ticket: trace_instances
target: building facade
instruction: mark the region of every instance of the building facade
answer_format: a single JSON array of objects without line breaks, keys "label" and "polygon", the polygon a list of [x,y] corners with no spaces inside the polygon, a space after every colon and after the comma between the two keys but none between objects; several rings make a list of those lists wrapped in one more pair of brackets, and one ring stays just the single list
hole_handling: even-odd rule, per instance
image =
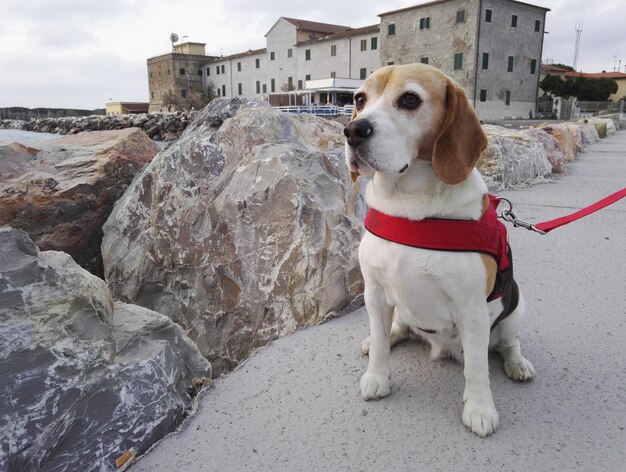
[{"label": "building facade", "polygon": [[317,103],[351,101],[351,93],[347,100],[340,89],[319,90],[311,91],[306,82],[329,78],[363,79],[379,66],[378,37],[378,25],[355,29],[345,26],[326,24],[281,17],[266,34],[266,48],[219,58],[205,64],[206,83],[214,86],[218,96],[255,98],[269,101],[274,105],[286,105],[310,101]]},{"label": "building facade", "polygon": [[381,65],[419,62],[427,63],[439,68],[453,78],[462,86],[481,119],[494,119],[512,117],[526,117],[530,112],[535,113],[535,109],[542,53],[545,18],[548,9],[512,0],[440,0],[381,14]]},{"label": "building facade", "polygon": [[[150,76],[150,96],[151,110],[162,107],[158,95],[167,86],[181,94],[189,91],[185,80],[207,87],[214,87],[216,95],[222,97],[242,97],[269,101],[273,105],[318,104],[331,103],[339,106],[350,102],[354,89],[377,68],[389,64],[428,63],[442,70],[460,83],[482,120],[526,116],[535,111],[542,53],[545,18],[548,9],[513,0],[438,0],[380,14],[380,24],[359,28],[314,22],[283,17],[279,18],[266,34],[266,48],[217,58],[195,55],[186,61],[179,55],[170,54],[147,60],[149,71],[160,73],[158,77]],[[169,82],[161,83],[166,72]]]},{"label": "building facade", "polygon": [[205,43],[186,42],[174,46],[173,51],[174,52],[147,59],[149,91],[149,112],[167,111],[169,104],[164,104],[164,97],[169,93],[185,98],[192,93],[201,93],[206,87],[203,69],[206,62],[214,57],[205,55]]}]

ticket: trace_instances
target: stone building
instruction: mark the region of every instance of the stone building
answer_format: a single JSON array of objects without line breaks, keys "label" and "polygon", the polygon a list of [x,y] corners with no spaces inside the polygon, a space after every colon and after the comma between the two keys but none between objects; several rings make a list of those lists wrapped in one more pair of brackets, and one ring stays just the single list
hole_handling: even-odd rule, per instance
[{"label": "stone building", "polygon": [[545,16],[549,9],[512,0],[439,0],[380,14],[381,22],[381,65],[420,62],[428,63],[441,69],[461,84],[480,117],[484,119],[511,117],[527,117],[530,111],[535,112],[537,92],[542,54]]},{"label": "stone building", "polygon": [[351,102],[351,96],[362,80],[383,65],[424,62],[438,67],[459,82],[482,119],[493,119],[511,117],[527,117],[530,111],[535,112],[543,43],[545,16],[549,9],[513,0],[437,0],[380,14],[380,24],[360,28],[322,23],[283,17],[279,18],[266,34],[266,47],[218,58],[204,57],[204,43],[190,43],[198,48],[193,54],[169,54],[149,59],[151,110],[162,108],[160,99],[165,90],[171,89],[183,95],[196,86],[213,86],[217,96],[268,100],[272,105],[315,104],[330,103],[340,105]]},{"label": "stone building", "polygon": [[163,103],[163,97],[168,91],[184,99],[194,92],[201,92],[206,88],[203,70],[204,64],[215,57],[205,55],[205,43],[186,42],[173,46],[174,52],[147,59],[150,107],[148,112],[166,111],[167,107]]}]

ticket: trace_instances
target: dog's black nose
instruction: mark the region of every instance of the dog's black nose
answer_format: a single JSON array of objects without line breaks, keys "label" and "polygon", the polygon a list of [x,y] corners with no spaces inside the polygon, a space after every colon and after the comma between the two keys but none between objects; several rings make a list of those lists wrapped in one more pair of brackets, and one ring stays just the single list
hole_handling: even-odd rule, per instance
[{"label": "dog's black nose", "polygon": [[358,119],[349,123],[344,129],[344,134],[346,137],[349,145],[355,147],[359,145],[363,140],[369,138],[373,133],[373,128],[371,124],[368,120],[364,119]]}]

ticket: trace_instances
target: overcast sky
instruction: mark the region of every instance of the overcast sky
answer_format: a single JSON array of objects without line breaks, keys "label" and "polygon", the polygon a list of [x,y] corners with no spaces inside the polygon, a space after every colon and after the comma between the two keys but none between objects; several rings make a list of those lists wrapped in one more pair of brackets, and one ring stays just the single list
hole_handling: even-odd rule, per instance
[{"label": "overcast sky", "polygon": [[[169,34],[174,31],[186,40],[207,43],[207,54],[228,54],[265,47],[265,35],[280,16],[358,27],[379,23],[379,13],[425,2],[418,0],[361,0],[352,2],[332,0],[94,0],[1,0],[2,10],[0,17],[0,106],[84,108],[89,109],[102,108],[107,101],[148,101],[146,58],[170,52]],[[626,69],[626,37],[624,0],[607,0],[592,2],[585,0],[530,0],[526,2],[552,9],[547,16],[543,58],[562,63],[573,64],[576,22],[584,21],[577,69],[588,72],[613,71],[621,58],[621,72]]]}]

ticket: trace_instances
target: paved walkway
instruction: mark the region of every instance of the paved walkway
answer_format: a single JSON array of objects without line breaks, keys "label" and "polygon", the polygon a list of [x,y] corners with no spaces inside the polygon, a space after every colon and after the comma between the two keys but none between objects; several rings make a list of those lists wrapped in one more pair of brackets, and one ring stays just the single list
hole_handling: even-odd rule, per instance
[{"label": "paved walkway", "polygon": [[[480,440],[461,424],[463,382],[462,367],[451,361],[430,361],[426,346],[411,341],[397,346],[392,353],[393,394],[377,402],[363,402],[358,393],[359,378],[366,369],[366,359],[359,354],[360,341],[368,334],[367,317],[363,308],[319,327],[307,329],[273,343],[231,374],[217,380],[213,389],[203,396],[198,414],[188,422],[183,431],[169,437],[131,468],[134,472],[177,471],[524,471],[618,471],[626,466],[626,199],[607,209],[542,237],[520,228],[509,231],[516,264],[516,275],[528,303],[528,321],[522,333],[522,348],[539,373],[535,381],[527,384],[514,383],[505,376],[499,356],[493,355],[490,361],[492,388],[501,423],[496,435]],[[580,161],[569,166],[569,175],[555,182],[505,193],[516,205],[518,217],[535,222],[561,216],[626,186],[626,130],[593,145]]]}]

